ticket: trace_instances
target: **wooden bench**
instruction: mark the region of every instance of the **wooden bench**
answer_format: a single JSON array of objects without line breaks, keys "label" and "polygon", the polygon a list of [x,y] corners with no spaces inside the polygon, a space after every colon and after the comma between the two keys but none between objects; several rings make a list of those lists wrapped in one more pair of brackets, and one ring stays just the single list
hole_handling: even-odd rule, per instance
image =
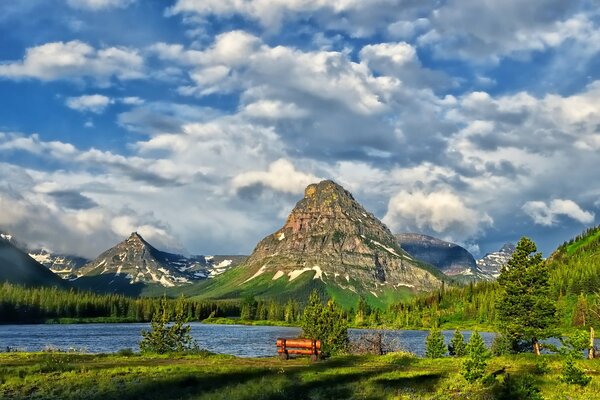
[{"label": "wooden bench", "polygon": [[290,354],[299,355],[310,355],[312,361],[316,361],[321,354],[321,341],[317,340],[301,338],[288,339],[284,338],[278,338],[276,342],[277,347],[277,351],[281,359],[288,360]]}]

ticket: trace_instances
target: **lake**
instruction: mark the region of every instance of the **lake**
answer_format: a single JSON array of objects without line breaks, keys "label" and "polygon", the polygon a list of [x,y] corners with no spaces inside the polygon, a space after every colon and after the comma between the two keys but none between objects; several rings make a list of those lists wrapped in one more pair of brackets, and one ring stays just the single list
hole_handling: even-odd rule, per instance
[{"label": "lake", "polygon": [[[108,353],[127,348],[137,351],[142,329],[149,329],[149,323],[127,323],[121,324],[14,325],[0,325],[0,351],[4,351],[8,347],[26,351],[37,351],[48,348],[83,351],[93,353]],[[216,353],[229,354],[241,357],[266,357],[276,355],[275,341],[279,337],[298,337],[301,329],[293,327],[227,325],[211,325],[199,323],[191,323],[192,335],[200,347]],[[405,350],[420,356],[425,354],[425,341],[428,331],[420,330],[385,330],[385,335]],[[349,329],[350,338],[356,338],[369,331],[365,330]],[[491,344],[494,334],[483,332],[482,336],[487,345]],[[448,343],[454,331],[443,331],[445,338]],[[470,338],[470,331],[462,331],[466,339]]]}]

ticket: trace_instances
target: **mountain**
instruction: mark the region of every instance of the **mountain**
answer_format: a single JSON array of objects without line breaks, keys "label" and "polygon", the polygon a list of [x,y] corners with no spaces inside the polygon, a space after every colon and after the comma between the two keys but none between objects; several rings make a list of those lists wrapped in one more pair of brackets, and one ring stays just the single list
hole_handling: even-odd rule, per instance
[{"label": "mountain", "polygon": [[425,262],[437,268],[447,276],[477,277],[478,273],[476,261],[472,255],[465,249],[458,245],[429,236],[415,233],[403,233],[395,235],[398,243],[402,248],[415,258]]},{"label": "mountain", "polygon": [[7,282],[29,286],[55,286],[65,288],[71,287],[68,283],[63,280],[33,259],[26,253],[14,245],[14,239],[9,235],[3,233],[0,239],[0,283]]},{"label": "mountain", "polygon": [[153,287],[156,293],[164,292],[164,288],[170,288],[187,285],[194,282],[217,276],[242,261],[245,257],[239,256],[196,256],[189,258],[182,255],[160,251],[147,242],[137,232],[133,232],[127,239],[101,254],[94,260],[88,263],[76,271],[76,279],[75,284],[79,287],[96,291],[117,292],[135,295],[147,292]]},{"label": "mountain", "polygon": [[288,297],[304,295],[314,288],[324,291],[341,302],[352,303],[360,294],[374,302],[382,302],[386,298],[396,298],[409,295],[416,291],[430,290],[440,286],[442,274],[431,267],[416,260],[402,249],[389,229],[372,214],[366,211],[346,189],[328,180],[307,186],[304,196],[291,212],[282,228],[260,241],[249,258],[241,265],[202,287],[202,297],[231,298],[253,295],[268,297]]},{"label": "mountain", "polygon": [[90,261],[90,260],[81,257],[59,254],[55,254],[44,249],[36,249],[28,252],[29,256],[59,276],[64,279],[73,279],[77,276],[77,271]]},{"label": "mountain", "polygon": [[488,279],[496,279],[499,275],[502,267],[507,264],[515,250],[515,245],[511,243],[505,243],[499,251],[486,254],[483,258],[477,260],[477,267],[482,274],[488,277]]}]

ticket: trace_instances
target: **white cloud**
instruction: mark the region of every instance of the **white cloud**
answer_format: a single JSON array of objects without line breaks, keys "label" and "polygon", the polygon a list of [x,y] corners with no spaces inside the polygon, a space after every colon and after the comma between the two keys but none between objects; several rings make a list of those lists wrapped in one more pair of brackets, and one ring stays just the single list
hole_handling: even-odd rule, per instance
[{"label": "white cloud", "polygon": [[233,188],[237,190],[257,185],[262,185],[278,191],[294,194],[302,194],[307,186],[312,183],[320,181],[316,176],[298,171],[290,161],[285,159],[280,159],[270,164],[267,171],[251,171],[242,173],[233,178],[232,183]]},{"label": "white cloud", "polygon": [[493,221],[489,215],[477,211],[467,206],[461,197],[448,191],[429,192],[419,191],[408,192],[403,190],[391,198],[388,205],[388,210],[383,220],[389,226],[396,232],[433,232],[442,236],[456,239],[473,237],[480,233],[482,229],[491,225]]},{"label": "white cloud", "polygon": [[363,37],[371,35],[376,32],[378,28],[383,28],[400,17],[411,18],[434,2],[422,0],[415,1],[379,0],[277,0],[273,1],[259,0],[240,1],[236,0],[179,0],[168,11],[169,15],[180,14],[194,14],[203,17],[209,16],[228,17],[234,15],[239,15],[258,22],[266,29],[272,31],[278,31],[285,20],[297,21],[310,18],[317,24],[330,30],[345,31],[356,37]]},{"label": "white cloud", "polygon": [[34,47],[28,48],[22,61],[4,61],[0,66],[0,77],[12,79],[25,79],[32,78],[47,81],[62,79],[66,80],[81,79],[89,79],[100,85],[108,85],[113,77],[122,80],[139,79],[145,77],[143,58],[133,49],[117,47],[108,47],[100,49],[95,49],[86,43],[76,40],[66,42],[53,42]]},{"label": "white cloud", "polygon": [[583,210],[578,204],[571,200],[555,199],[548,203],[541,201],[529,201],[523,205],[522,210],[533,219],[536,224],[547,226],[557,225],[559,216],[566,216],[583,224],[591,224],[594,220],[594,213]]},{"label": "white cloud", "polygon": [[127,7],[135,2],[137,0],[67,0],[67,4],[73,8],[90,10],[95,11],[113,8],[123,8]]},{"label": "white cloud", "polygon": [[301,118],[309,115],[308,112],[291,103],[286,104],[280,101],[260,100],[259,101],[253,102],[244,106],[242,112],[245,115],[256,118],[277,119],[292,119]]},{"label": "white cloud", "polygon": [[67,99],[66,104],[71,109],[82,112],[91,112],[99,114],[103,112],[107,106],[113,102],[109,97],[103,95],[95,94],[93,95],[85,95],[77,97],[71,97]]}]

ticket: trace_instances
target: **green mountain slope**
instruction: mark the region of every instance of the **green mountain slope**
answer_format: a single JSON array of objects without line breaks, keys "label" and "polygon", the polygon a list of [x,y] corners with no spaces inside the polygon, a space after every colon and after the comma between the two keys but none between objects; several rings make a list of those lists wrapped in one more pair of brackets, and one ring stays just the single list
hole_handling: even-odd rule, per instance
[{"label": "green mountain slope", "polygon": [[27,254],[5,240],[0,239],[0,282],[6,282],[28,286],[55,286],[63,288],[70,287],[69,283],[63,280],[52,272],[37,262]]}]

